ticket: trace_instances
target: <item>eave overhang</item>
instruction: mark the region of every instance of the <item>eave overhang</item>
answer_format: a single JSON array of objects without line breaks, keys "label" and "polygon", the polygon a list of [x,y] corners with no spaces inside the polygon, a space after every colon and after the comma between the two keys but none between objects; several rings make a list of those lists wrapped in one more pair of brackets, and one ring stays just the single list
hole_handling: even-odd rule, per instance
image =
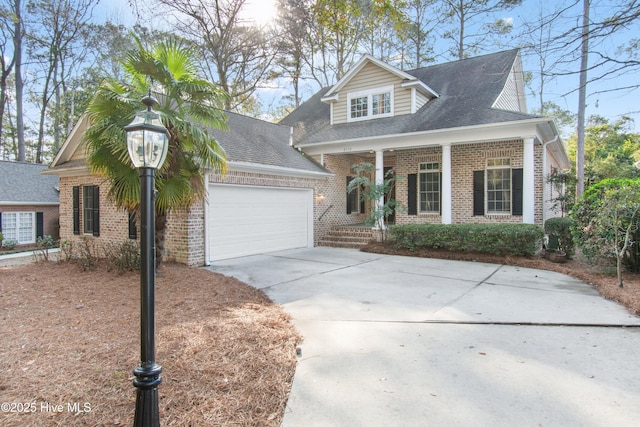
[{"label": "eave overhang", "polygon": [[453,145],[530,138],[535,138],[540,143],[550,142],[549,149],[553,152],[561,167],[570,167],[570,163],[560,139],[556,138],[557,134],[553,122],[545,118],[534,118],[530,119],[514,121],[425,131],[409,133],[382,135],[367,137],[305,144],[301,143],[295,146],[310,155],[331,154],[350,154],[367,153],[373,151],[386,151],[428,147],[432,146]]}]

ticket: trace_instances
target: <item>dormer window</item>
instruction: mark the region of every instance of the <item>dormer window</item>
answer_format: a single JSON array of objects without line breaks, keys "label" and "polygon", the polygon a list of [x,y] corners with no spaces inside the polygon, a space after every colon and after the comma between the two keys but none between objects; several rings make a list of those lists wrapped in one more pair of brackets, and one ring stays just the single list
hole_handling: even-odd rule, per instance
[{"label": "dormer window", "polygon": [[348,121],[366,120],[384,117],[388,117],[393,115],[393,85],[368,90],[349,93],[347,98],[348,114]]}]

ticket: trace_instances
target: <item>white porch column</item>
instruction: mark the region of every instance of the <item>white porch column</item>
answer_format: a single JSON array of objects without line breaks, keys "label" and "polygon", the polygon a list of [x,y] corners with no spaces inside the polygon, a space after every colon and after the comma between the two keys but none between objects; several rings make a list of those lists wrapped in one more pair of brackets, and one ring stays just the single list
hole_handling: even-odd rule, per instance
[{"label": "white porch column", "polygon": [[452,176],[451,153],[451,144],[446,144],[442,146],[442,185],[441,204],[442,202],[441,211],[441,220],[443,224],[452,224]]},{"label": "white porch column", "polygon": [[535,224],[535,176],[534,143],[534,138],[524,138],[523,155],[523,223],[531,224]]},{"label": "white porch column", "polygon": [[[375,185],[382,185],[384,181],[384,151],[375,151]],[[384,204],[384,196],[381,196],[376,202],[376,207],[377,209],[381,208]],[[383,228],[387,225],[384,224],[384,217],[380,221]]]}]

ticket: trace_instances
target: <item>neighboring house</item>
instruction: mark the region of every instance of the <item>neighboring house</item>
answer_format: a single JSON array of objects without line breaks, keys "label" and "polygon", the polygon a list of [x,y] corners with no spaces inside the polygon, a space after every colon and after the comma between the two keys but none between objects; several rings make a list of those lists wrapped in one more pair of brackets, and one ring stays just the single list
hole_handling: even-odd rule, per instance
[{"label": "neighboring house", "polygon": [[[282,249],[314,246],[336,226],[363,224],[369,207],[360,202],[358,193],[347,194],[346,186],[353,177],[352,165],[366,161],[376,164],[379,181],[384,171],[393,168],[398,178],[394,196],[404,208],[392,218],[398,224],[423,222],[440,223],[533,223],[542,225],[546,218],[557,215],[551,210],[552,188],[545,178],[555,170],[565,170],[571,166],[552,119],[527,114],[519,50],[512,50],[404,72],[370,56],[364,56],[338,83],[317,93],[277,125],[228,112],[230,132],[212,131],[229,156],[229,171],[224,178],[214,173],[207,175],[209,192],[206,202],[184,212],[170,214],[165,256],[195,266],[221,259]],[[126,212],[119,212],[105,199],[108,189],[99,177],[90,175],[85,163],[82,136],[88,124],[85,118],[77,124],[48,171],[61,177],[61,236],[66,239],[92,235],[104,242],[135,238],[137,230]]]},{"label": "neighboring house", "polygon": [[28,245],[36,243],[37,238],[49,235],[54,239],[58,239],[59,200],[58,177],[43,175],[42,172],[48,169],[47,165],[17,162],[0,161],[0,227],[4,240],[11,240],[16,241],[18,245]]}]

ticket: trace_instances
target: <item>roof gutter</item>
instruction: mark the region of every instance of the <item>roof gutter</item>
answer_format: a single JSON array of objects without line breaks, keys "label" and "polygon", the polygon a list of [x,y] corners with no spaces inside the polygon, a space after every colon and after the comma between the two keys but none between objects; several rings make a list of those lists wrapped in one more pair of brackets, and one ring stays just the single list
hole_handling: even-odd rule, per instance
[{"label": "roof gutter", "polygon": [[233,161],[228,161],[228,171],[266,174],[271,175],[278,175],[294,177],[311,178],[324,178],[335,175],[329,172],[314,171],[270,165]]}]

